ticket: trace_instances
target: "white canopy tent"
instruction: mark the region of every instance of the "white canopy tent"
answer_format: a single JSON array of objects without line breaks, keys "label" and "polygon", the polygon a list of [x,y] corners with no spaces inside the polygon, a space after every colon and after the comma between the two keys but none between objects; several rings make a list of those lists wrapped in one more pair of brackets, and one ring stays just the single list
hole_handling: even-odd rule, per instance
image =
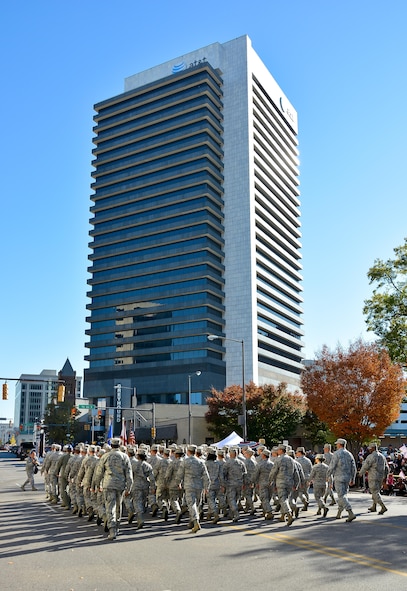
[{"label": "white canopy tent", "polygon": [[237,445],[242,442],[243,442],[243,438],[239,436],[236,432],[233,431],[232,433],[222,440],[218,442],[213,444],[215,446],[219,448],[223,447],[224,446],[230,446]]}]

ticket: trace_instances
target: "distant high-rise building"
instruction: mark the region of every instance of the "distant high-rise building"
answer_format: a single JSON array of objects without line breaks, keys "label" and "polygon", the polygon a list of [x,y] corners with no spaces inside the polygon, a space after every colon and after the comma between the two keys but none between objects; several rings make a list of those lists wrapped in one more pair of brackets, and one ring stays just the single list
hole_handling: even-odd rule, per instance
[{"label": "distant high-rise building", "polygon": [[[120,404],[128,406],[135,391],[139,402],[186,402],[190,382],[192,402],[202,403],[212,387],[219,388],[252,380],[258,384],[285,382],[293,389],[298,387],[302,363],[302,339],[300,214],[296,112],[252,47],[247,35],[223,44],[215,43],[125,79],[125,92],[96,104],[92,219],[89,294],[89,369],[85,370],[85,396],[104,398],[115,407],[120,390]],[[221,338],[208,341],[208,334]]]}]

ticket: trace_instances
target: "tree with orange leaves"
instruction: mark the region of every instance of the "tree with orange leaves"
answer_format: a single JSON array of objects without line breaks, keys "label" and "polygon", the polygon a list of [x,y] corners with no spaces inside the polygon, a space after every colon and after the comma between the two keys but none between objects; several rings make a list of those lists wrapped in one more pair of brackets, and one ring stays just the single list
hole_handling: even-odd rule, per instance
[{"label": "tree with orange leaves", "polygon": [[332,353],[325,345],[317,356],[314,363],[305,369],[302,375],[302,389],[307,398],[308,407],[325,423],[335,435],[349,440],[353,449],[370,440],[378,438],[399,415],[401,402],[406,394],[406,383],[400,366],[392,363],[389,354],[375,343],[367,344],[359,339],[346,350],[339,346]]},{"label": "tree with orange leaves", "polygon": [[[280,442],[294,433],[303,416],[305,410],[304,397],[297,392],[293,393],[289,392],[285,383],[281,383],[277,386],[272,385],[256,386],[252,381],[246,387],[246,400],[248,435],[249,440],[257,441],[261,438],[265,439],[267,444],[271,445]],[[209,409],[205,416],[209,425],[209,429],[217,438],[222,439],[233,431],[239,431],[238,424],[238,418],[242,408],[242,386],[233,385],[222,391],[212,390],[212,396],[207,399]]]}]

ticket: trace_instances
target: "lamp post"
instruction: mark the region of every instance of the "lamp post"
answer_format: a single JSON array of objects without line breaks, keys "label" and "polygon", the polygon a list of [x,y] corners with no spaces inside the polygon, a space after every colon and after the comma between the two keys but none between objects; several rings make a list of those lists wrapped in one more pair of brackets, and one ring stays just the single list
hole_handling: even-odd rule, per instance
[{"label": "lamp post", "polygon": [[237,339],[210,334],[207,337],[209,341],[220,340],[228,341],[237,342],[241,344],[242,365],[242,404],[243,426],[243,437],[244,441],[247,441],[247,420],[246,401],[245,378],[245,362],[244,339]]},{"label": "lamp post", "polygon": [[191,428],[192,416],[191,397],[191,380],[194,375],[199,376],[200,376],[202,372],[199,369],[192,374],[189,374],[188,377],[188,444],[191,444]]}]

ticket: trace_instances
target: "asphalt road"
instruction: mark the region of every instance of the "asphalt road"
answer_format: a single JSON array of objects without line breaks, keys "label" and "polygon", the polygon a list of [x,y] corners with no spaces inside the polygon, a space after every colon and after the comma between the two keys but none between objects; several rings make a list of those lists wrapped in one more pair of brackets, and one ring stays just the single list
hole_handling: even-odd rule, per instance
[{"label": "asphalt road", "polygon": [[25,480],[24,463],[5,452],[0,452],[0,591],[261,591],[266,590],[311,591],[383,591],[407,588],[407,498],[385,497],[389,510],[385,515],[369,514],[370,496],[361,492],[351,492],[350,499],[358,519],[351,523],[334,519],[336,508],[331,508],[326,519],[315,516],[315,502],[289,527],[275,520],[270,522],[243,514],[238,524],[226,522],[215,525],[204,523],[201,531],[194,535],[187,528],[187,520],[175,526],[172,515],[167,523],[147,516],[145,528],[138,531],[124,520],[118,540],[111,542],[107,540],[102,528],[59,507],[46,504],[42,477],[36,476],[37,491],[23,491],[17,486]]}]

